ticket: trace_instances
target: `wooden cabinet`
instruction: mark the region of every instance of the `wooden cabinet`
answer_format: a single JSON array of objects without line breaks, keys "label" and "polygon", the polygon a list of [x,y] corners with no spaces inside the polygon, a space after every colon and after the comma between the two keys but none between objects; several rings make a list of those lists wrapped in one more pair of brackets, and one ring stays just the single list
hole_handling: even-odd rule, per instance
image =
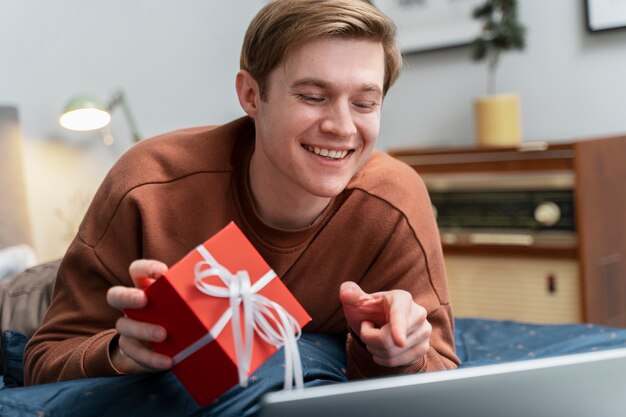
[{"label": "wooden cabinet", "polygon": [[[425,181],[437,212],[453,306],[457,315],[538,322],[585,322],[626,327],[626,135],[553,144],[527,143],[518,148],[484,148],[398,149],[388,152],[413,167]],[[445,212],[439,212],[438,204],[445,208]]]}]

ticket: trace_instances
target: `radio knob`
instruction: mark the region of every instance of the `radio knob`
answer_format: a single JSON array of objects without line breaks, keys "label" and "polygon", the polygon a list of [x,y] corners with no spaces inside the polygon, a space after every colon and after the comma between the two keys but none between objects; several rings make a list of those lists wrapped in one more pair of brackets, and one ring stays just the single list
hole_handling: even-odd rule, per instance
[{"label": "radio knob", "polygon": [[554,225],[560,220],[561,216],[561,211],[558,205],[554,202],[548,201],[549,202],[544,202],[538,205],[535,210],[534,215],[535,220],[541,225],[549,227]]}]

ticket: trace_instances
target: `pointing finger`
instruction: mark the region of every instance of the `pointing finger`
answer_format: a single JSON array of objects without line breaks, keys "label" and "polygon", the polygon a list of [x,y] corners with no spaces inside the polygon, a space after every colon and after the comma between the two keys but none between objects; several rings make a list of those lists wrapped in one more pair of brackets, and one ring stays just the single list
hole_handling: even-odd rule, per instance
[{"label": "pointing finger", "polygon": [[407,339],[408,325],[408,318],[411,313],[412,309],[414,303],[411,296],[408,292],[401,290],[397,290],[387,293],[385,298],[387,303],[389,322],[391,330],[391,336],[396,346],[400,347],[404,347]]}]

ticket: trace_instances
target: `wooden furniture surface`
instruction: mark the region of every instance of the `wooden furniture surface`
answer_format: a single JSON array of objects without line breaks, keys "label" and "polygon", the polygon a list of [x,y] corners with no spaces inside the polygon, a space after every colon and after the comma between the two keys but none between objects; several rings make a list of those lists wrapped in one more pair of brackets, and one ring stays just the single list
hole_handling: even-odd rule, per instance
[{"label": "wooden furniture surface", "polygon": [[[564,322],[578,321],[617,326],[626,326],[626,135],[550,144],[542,143],[527,143],[518,148],[450,148],[428,149],[395,149],[388,152],[414,168],[424,179],[429,190],[441,178],[487,178],[506,186],[509,180],[514,182],[518,179],[559,178],[567,183],[570,177],[573,191],[575,212],[575,243],[568,245],[539,245],[475,244],[454,241],[448,242],[442,237],[450,282],[455,282],[455,274],[472,269],[474,275],[478,273],[475,265],[463,266],[462,259],[505,260],[502,279],[507,280],[506,264],[511,272],[529,262],[543,262],[552,259],[556,262],[573,262],[579,291],[569,292],[579,299],[576,306],[578,313],[568,314]],[[521,319],[525,317],[504,317],[490,314],[487,307],[485,317]],[[545,279],[548,285],[552,276],[548,266]],[[528,301],[531,305],[541,297],[529,297]],[[463,310],[471,300],[464,300],[465,305],[454,305]],[[490,304],[488,295],[481,304]],[[533,315],[530,321],[543,321]],[[497,291],[492,297],[494,302],[498,295]],[[545,321],[551,321],[552,317],[547,316]],[[481,288],[481,297],[486,290]]]}]

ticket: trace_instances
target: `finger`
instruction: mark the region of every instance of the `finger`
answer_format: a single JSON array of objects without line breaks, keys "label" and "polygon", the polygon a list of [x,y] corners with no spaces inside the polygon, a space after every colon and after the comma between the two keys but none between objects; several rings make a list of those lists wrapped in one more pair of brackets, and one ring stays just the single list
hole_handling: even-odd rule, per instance
[{"label": "finger", "polygon": [[385,325],[378,329],[367,325],[363,328],[361,340],[365,343],[375,362],[384,366],[397,366],[408,365],[416,362],[426,355],[430,347],[429,341],[432,331],[432,327],[428,321],[424,320],[420,326],[408,334],[407,341],[404,347],[398,347],[392,340],[390,324]]},{"label": "finger", "polygon": [[389,351],[394,349],[398,349],[392,339],[389,325],[382,326],[381,328],[376,327],[375,324],[369,321],[363,321],[360,330],[360,338],[367,347],[370,352],[375,352]]},{"label": "finger", "polygon": [[[115,345],[112,350],[110,356],[113,367],[119,372],[123,374],[132,374],[156,371],[151,368],[140,364],[125,353],[120,346],[120,340],[124,340],[121,335],[115,343]],[[123,343],[127,350],[133,351],[131,347],[129,347],[129,342],[125,341]]]},{"label": "finger", "polygon": [[143,290],[120,286],[111,287],[107,292],[107,296],[106,297],[108,304],[115,308],[120,310],[131,309],[139,309],[144,307],[147,303],[147,298]]},{"label": "finger", "polygon": [[361,324],[360,332],[363,338],[374,339],[379,333],[379,329],[370,321],[366,320],[364,320]]},{"label": "finger", "polygon": [[136,287],[144,290],[158,278],[164,274],[167,269],[167,265],[159,261],[146,259],[140,259],[132,262],[129,268],[129,272]]},{"label": "finger", "polygon": [[413,311],[414,302],[411,296],[407,291],[399,290],[395,290],[386,293],[384,295],[388,311],[388,321],[391,327],[391,335],[396,346],[401,347],[405,346],[407,337],[408,327],[408,317]]},{"label": "finger", "polygon": [[121,335],[118,344],[121,354],[147,370],[157,371],[169,369],[173,366],[173,360],[168,356],[155,352],[148,346],[135,339],[122,336]]},{"label": "finger", "polygon": [[367,349],[370,353],[374,362],[381,366],[392,367],[407,365],[415,362],[420,359],[411,348],[397,347],[394,342],[391,335],[391,326],[388,324],[380,328],[376,328],[370,323],[366,323],[362,328],[362,340],[365,344]]},{"label": "finger", "polygon": [[120,317],[116,323],[116,329],[120,335],[133,338],[143,342],[161,342],[165,340],[167,336],[167,332],[164,327],[154,324],[134,320],[127,317]]},{"label": "finger", "polygon": [[364,300],[368,298],[368,294],[363,291],[355,282],[349,281],[341,283],[339,295],[341,302],[345,305],[353,306],[357,306],[361,304]]},{"label": "finger", "polygon": [[411,311],[407,319],[407,332],[409,335],[414,332],[419,331],[428,322],[427,317],[427,311],[423,307],[419,305],[414,303],[412,307]]},{"label": "finger", "polygon": [[427,340],[417,345],[413,346],[409,349],[402,349],[397,351],[393,356],[389,355],[390,352],[384,352],[382,355],[377,352],[371,354],[374,362],[382,366],[390,367],[405,366],[411,365],[421,360],[428,352],[430,348],[428,340]]}]

